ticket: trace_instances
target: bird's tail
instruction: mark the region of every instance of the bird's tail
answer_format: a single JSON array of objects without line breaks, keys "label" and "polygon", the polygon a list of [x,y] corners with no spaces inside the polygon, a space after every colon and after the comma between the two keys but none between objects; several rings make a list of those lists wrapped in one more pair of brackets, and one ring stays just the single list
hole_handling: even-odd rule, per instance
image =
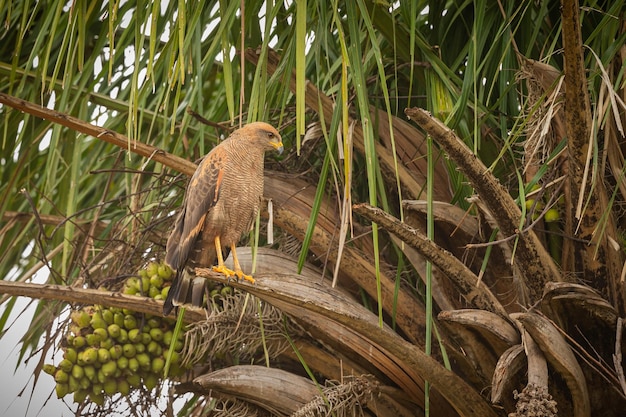
[{"label": "bird's tail", "polygon": [[185,268],[176,271],[176,276],[173,281],[172,285],[163,306],[163,313],[166,317],[173,310],[175,306],[179,306],[185,304],[190,304],[196,307],[202,307],[203,303],[203,297],[206,291],[206,279],[196,276]]}]

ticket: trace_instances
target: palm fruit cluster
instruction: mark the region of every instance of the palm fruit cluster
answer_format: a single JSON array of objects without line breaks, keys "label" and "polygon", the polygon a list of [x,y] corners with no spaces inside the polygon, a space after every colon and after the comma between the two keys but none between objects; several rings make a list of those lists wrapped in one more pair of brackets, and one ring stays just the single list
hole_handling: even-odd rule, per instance
[{"label": "palm fruit cluster", "polygon": [[[173,350],[169,376],[180,376],[186,371],[180,364],[180,353],[183,347],[183,331],[173,345],[171,345],[176,320],[135,312],[127,309],[97,306],[89,306],[71,312],[71,323],[63,344],[63,360],[56,366],[49,364],[44,365],[43,371],[54,376],[56,383],[56,393],[59,398],[71,393],[75,402],[81,403],[87,399],[101,406],[106,397],[111,397],[118,393],[126,396],[134,389],[142,386],[151,391],[163,377],[166,360],[171,346]],[[124,294],[150,297],[156,299],[165,299],[171,284],[172,270],[164,264],[150,263],[146,268],[140,271],[137,277],[131,277],[126,280],[122,290]]]},{"label": "palm fruit cluster", "polygon": [[[535,221],[544,208],[544,200],[539,200],[537,201],[532,197],[525,200],[526,210],[533,210],[533,214],[532,217]],[[547,210],[544,215],[544,221],[549,223],[558,221],[561,216],[558,207],[555,205]],[[532,187],[531,192],[536,191],[540,189],[540,185],[536,184]],[[562,204],[562,197],[558,201],[559,204]]]}]

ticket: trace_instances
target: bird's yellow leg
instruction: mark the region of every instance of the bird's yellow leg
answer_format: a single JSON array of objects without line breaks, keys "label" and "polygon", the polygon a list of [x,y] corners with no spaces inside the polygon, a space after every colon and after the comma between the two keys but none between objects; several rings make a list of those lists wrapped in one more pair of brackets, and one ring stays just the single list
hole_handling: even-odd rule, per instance
[{"label": "bird's yellow leg", "polygon": [[221,273],[229,277],[236,275],[236,272],[227,268],[224,264],[224,262],[222,253],[221,244],[219,236],[216,236],[214,242],[215,247],[218,260],[218,265],[212,267],[213,271]]},{"label": "bird's yellow leg", "polygon": [[236,274],[239,279],[243,279],[250,282],[254,284],[255,282],[254,278],[250,275],[246,275],[242,270],[240,266],[236,252],[236,249],[234,243],[231,247],[231,251],[233,258],[234,269],[234,273]]}]

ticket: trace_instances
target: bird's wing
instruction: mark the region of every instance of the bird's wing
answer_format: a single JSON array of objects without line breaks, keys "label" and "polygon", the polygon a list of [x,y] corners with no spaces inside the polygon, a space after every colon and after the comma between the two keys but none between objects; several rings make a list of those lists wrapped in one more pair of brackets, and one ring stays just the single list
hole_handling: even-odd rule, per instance
[{"label": "bird's wing", "polygon": [[205,219],[209,210],[217,204],[220,194],[226,157],[225,153],[222,148],[217,147],[203,159],[192,178],[186,192],[183,208],[167,243],[166,261],[175,271],[183,268],[198,237],[204,226]]}]

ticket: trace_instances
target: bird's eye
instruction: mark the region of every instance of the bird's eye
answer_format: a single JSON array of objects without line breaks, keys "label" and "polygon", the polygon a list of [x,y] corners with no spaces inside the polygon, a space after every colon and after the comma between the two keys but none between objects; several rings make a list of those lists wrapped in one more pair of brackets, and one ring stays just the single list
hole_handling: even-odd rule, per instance
[{"label": "bird's eye", "polygon": [[271,132],[267,132],[269,138],[273,138],[274,136],[275,135]]}]

